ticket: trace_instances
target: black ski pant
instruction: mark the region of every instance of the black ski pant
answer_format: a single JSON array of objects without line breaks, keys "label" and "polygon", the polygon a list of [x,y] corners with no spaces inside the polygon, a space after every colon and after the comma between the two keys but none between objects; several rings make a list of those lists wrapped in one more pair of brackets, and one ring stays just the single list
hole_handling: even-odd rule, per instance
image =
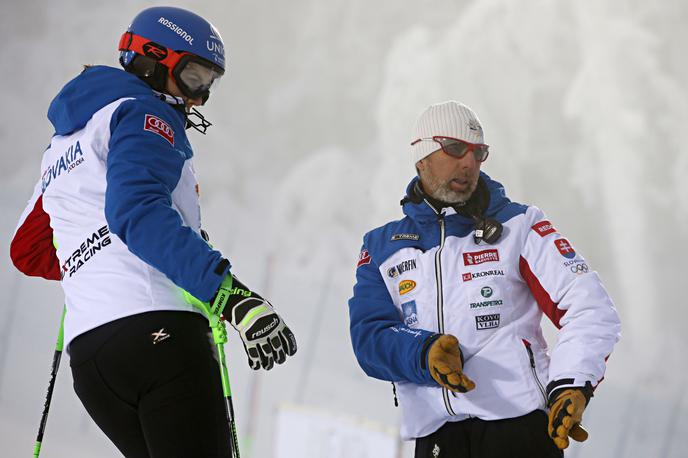
[{"label": "black ski pant", "polygon": [[70,344],[70,361],[76,393],[91,417],[124,456],[133,458],[184,457],[230,457],[230,438],[219,371],[207,321],[203,316],[190,312],[157,311],[126,317],[101,326],[77,337]]},{"label": "black ski pant", "polygon": [[427,436],[416,440],[415,458],[563,458],[563,452],[558,449],[547,433],[547,416],[543,411],[537,410],[520,417],[500,420],[488,421],[473,418],[457,422],[448,422],[435,432]]}]

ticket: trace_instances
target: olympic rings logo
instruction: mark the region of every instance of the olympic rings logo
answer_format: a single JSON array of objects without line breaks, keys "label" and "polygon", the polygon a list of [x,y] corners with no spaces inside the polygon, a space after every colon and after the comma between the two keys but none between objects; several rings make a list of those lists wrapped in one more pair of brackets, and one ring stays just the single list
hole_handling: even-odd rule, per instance
[{"label": "olympic rings logo", "polygon": [[589,271],[589,266],[588,268],[587,264],[583,263],[584,264],[577,264],[573,266],[570,267],[570,269],[573,273],[577,274],[581,274],[586,273]]}]

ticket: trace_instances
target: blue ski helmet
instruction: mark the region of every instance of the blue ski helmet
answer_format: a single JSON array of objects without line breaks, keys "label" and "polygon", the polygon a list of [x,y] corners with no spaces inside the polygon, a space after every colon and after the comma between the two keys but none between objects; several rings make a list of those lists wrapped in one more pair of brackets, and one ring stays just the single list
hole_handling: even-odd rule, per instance
[{"label": "blue ski helmet", "polygon": [[125,69],[129,69],[130,65],[138,55],[146,57],[165,67],[168,73],[175,81],[184,94],[190,97],[202,96],[207,99],[210,87],[214,81],[225,73],[225,59],[224,44],[218,31],[211,23],[192,12],[177,7],[153,7],[144,10],[137,15],[121,38],[119,44],[120,62]]}]

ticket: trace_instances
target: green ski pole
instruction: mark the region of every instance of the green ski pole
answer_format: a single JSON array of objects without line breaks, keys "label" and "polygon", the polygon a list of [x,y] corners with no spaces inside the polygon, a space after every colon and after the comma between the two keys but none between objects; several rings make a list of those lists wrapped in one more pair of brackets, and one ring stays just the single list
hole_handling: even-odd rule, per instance
[{"label": "green ski pole", "polygon": [[226,326],[224,320],[210,320],[210,324],[214,341],[216,345],[218,355],[223,391],[225,398],[225,403],[227,418],[230,427],[232,454],[232,458],[240,458],[238,439],[232,399],[231,389],[226,362],[224,350],[224,345],[228,340]]},{"label": "green ski pole", "polygon": [[211,304],[201,301],[186,291],[181,289],[186,302],[201,310],[208,319],[214,342],[216,346],[218,356],[222,387],[225,400],[225,410],[228,423],[230,429],[231,451],[233,458],[240,458],[238,438],[230,385],[224,350],[224,345],[228,340],[225,321],[218,316],[220,312],[213,313]]},{"label": "green ski pole", "polygon": [[38,458],[41,448],[49,411],[57,374],[59,368],[63,346],[63,331],[64,319],[66,312],[66,306],[65,306],[62,313],[61,322],[57,338],[55,351],[52,364],[51,375],[41,420],[34,448],[33,456]]}]

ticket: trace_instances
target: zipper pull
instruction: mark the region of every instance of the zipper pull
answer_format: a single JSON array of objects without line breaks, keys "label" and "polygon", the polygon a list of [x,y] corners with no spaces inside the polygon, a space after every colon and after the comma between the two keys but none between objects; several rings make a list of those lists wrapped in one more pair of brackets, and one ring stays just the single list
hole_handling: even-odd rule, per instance
[{"label": "zipper pull", "polygon": [[396,387],[394,382],[390,382],[392,383],[393,390],[394,402],[395,407],[399,407],[398,400],[396,392]]},{"label": "zipper pull", "polygon": [[530,362],[532,368],[536,368],[535,363],[533,351],[532,351],[530,342],[524,339],[522,339],[523,342],[527,350],[529,356]]}]

